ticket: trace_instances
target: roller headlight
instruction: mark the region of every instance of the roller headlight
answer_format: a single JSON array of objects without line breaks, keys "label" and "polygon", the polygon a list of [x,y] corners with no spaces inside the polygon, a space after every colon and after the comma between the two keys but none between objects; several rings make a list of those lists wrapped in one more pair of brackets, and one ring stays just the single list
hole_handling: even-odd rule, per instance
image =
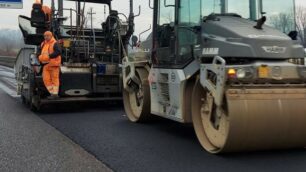
[{"label": "roller headlight", "polygon": [[236,75],[238,79],[242,79],[246,77],[246,70],[244,69],[238,69],[236,73]]},{"label": "roller headlight", "polygon": [[232,68],[228,69],[228,73],[227,74],[229,79],[236,79],[241,80],[250,79],[254,78],[254,69],[248,67],[245,67],[241,68]]}]

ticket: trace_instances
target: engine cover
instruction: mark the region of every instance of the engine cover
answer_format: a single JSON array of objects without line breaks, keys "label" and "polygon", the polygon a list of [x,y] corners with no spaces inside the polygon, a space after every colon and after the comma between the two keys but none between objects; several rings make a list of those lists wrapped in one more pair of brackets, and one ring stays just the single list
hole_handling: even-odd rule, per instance
[{"label": "engine cover", "polygon": [[202,39],[203,55],[206,55],[212,52],[212,50],[220,56],[225,58],[227,57],[260,58],[267,59],[265,58],[274,59],[300,58],[304,58],[304,52],[303,48],[297,41],[293,41],[290,37],[274,28],[264,25],[262,29],[258,29],[254,28],[256,22],[246,19],[238,17],[232,16],[221,16],[216,16],[206,20],[202,24]]}]

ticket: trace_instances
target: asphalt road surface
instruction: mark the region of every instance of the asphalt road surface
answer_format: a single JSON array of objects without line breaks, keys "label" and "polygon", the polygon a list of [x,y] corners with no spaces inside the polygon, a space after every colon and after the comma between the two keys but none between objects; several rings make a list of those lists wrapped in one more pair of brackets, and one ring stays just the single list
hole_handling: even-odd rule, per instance
[{"label": "asphalt road surface", "polygon": [[[184,125],[164,119],[156,119],[155,121],[145,124],[133,124],[128,121],[120,104],[112,104],[104,102],[96,102],[94,103],[79,103],[60,105],[52,105],[45,107],[44,111],[36,115],[68,137],[109,167],[115,171],[124,172],[150,171],[167,172],[173,171],[178,172],[198,172],[202,171],[209,172],[225,171],[230,172],[256,172],[260,171],[271,172],[286,172],[288,171],[301,172],[306,172],[306,149],[247,153],[241,153],[222,155],[211,155],[204,151],[199,144],[194,133],[192,126]],[[13,102],[17,105],[15,108],[26,113],[32,113],[25,109],[18,97],[12,96],[8,102]],[[7,103],[3,99],[1,95],[0,102]]]},{"label": "asphalt road surface", "polygon": [[7,81],[13,77],[8,72],[4,72],[5,68],[0,67],[0,118],[0,172],[21,171],[30,172],[53,171],[61,172],[72,171],[79,172],[87,171],[94,172],[103,171],[107,172],[112,171],[81,147],[73,142],[67,137],[62,134],[30,111],[24,106],[20,105],[20,101],[10,88],[11,89],[16,83]]}]

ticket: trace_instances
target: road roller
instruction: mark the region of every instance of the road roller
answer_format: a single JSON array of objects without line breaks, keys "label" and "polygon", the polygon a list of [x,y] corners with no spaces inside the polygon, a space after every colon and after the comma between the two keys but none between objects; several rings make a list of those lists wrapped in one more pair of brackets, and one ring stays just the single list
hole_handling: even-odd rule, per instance
[{"label": "road roller", "polygon": [[[193,124],[196,135],[200,143],[205,150],[212,154],[280,149],[306,148],[306,69],[302,60],[305,56],[303,48],[300,44],[274,25],[273,16],[283,14],[294,14],[294,4],[292,0],[283,0],[281,4],[278,0],[164,0],[153,0],[153,27],[152,34],[147,39],[152,43],[141,46],[137,52],[131,53],[123,59],[123,93],[125,110],[129,120],[136,123],[145,122],[156,116],[170,119],[182,123]],[[288,22],[288,32],[295,30],[294,17],[292,17],[292,25]]]}]

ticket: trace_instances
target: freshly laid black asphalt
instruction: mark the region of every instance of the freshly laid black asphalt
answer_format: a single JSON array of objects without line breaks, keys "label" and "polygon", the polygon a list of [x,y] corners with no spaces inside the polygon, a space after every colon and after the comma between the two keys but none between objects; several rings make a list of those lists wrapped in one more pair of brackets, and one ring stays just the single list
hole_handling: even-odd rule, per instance
[{"label": "freshly laid black asphalt", "polygon": [[[194,172],[217,172],[221,171],[232,172],[306,172],[306,149],[248,153],[241,153],[221,155],[211,155],[204,151],[199,144],[194,133],[192,126],[178,123],[164,119],[158,119],[146,124],[135,124],[128,121],[121,105],[105,102],[83,103],[72,103],[57,105],[52,105],[45,107],[43,112],[34,114],[24,107],[18,98],[9,97],[3,93],[0,95],[0,167],[3,166],[1,162],[5,162],[9,164],[15,164],[11,162],[24,162],[24,164],[18,164],[20,168],[28,162],[32,163],[34,171],[45,171],[36,169],[42,169],[47,162],[66,171],[89,171],[84,168],[84,164],[88,164],[91,170],[102,171],[93,159],[68,139],[55,132],[49,127],[40,127],[49,124],[66,136],[79,145],[113,170],[120,172]],[[7,137],[8,138],[12,137],[17,139],[12,139],[15,143],[11,144],[2,140]],[[26,148],[30,144],[30,149],[25,150],[21,148]],[[4,128],[9,128],[11,132],[5,131]],[[72,150],[81,150],[81,154]],[[6,120],[15,121],[7,124]],[[25,137],[30,139],[24,139],[18,135]],[[25,169],[16,171],[30,171]],[[28,121],[33,118],[35,122]],[[14,165],[9,167],[14,170]],[[47,123],[39,120],[39,117]],[[54,134],[50,135],[50,129]],[[18,142],[25,146],[19,146]],[[58,147],[55,145],[64,145]],[[26,156],[18,156],[21,154]],[[58,142],[65,142],[60,144]]]},{"label": "freshly laid black asphalt", "polygon": [[138,171],[143,172],[164,172],[181,172],[197,172],[201,171],[210,172],[226,171],[235,172],[256,172],[260,171],[271,172],[286,172],[290,171],[299,172],[306,172],[306,150],[302,149],[298,150],[291,150],[267,152],[245,153],[221,155],[211,155],[207,153],[202,149],[197,140],[192,127],[163,119],[158,119],[152,122],[145,124],[133,124],[128,121],[122,109],[122,105],[109,105],[101,102],[93,104],[75,104],[56,106],[56,110],[53,106],[48,107],[44,113],[38,114],[41,118],[53,126],[80,145],[114,170],[122,172],[134,172]]},{"label": "freshly laid black asphalt", "polygon": [[66,172],[70,171],[79,172],[87,171],[98,172],[102,171],[107,172],[111,170],[78,145],[73,142],[68,138],[46,123],[22,105],[20,100],[9,96],[0,89],[0,167],[0,172],[9,172],[14,171],[19,172],[40,172],[47,171]]}]

